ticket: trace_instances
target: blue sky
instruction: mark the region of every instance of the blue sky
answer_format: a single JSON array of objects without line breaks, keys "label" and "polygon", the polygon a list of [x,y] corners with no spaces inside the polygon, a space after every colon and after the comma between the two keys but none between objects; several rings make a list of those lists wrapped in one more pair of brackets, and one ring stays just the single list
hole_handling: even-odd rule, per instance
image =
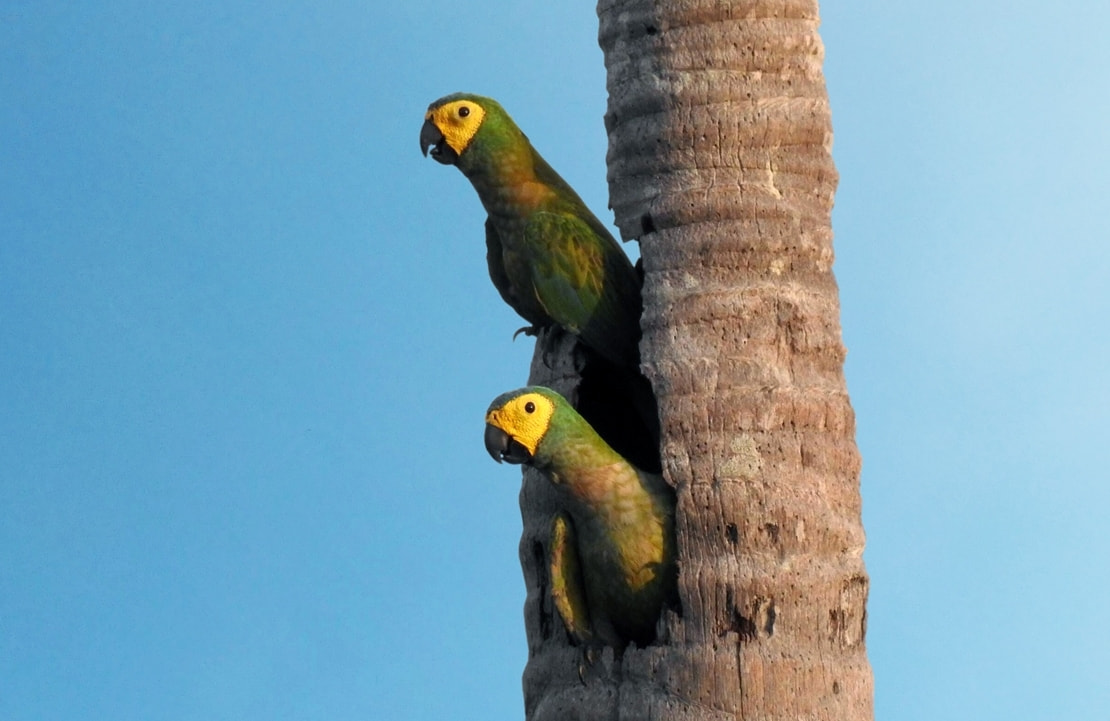
[{"label": "blue sky", "polygon": [[[460,174],[421,157],[417,141],[423,109],[434,98],[462,89],[497,96],[550,161],[605,219],[605,78],[592,3],[489,2],[483,14],[457,3],[225,4],[7,2],[0,6],[0,517],[0,717],[7,719],[520,719],[524,656],[516,471],[491,463],[481,444],[482,412],[496,394],[524,383],[531,350],[486,277],[480,204]],[[1100,718],[1110,706],[1109,531],[1110,401],[1110,258],[1105,194],[1110,186],[1110,47],[1104,41],[1110,10],[1103,2],[905,4],[863,1],[824,4],[823,26],[840,182],[834,220],[849,385],[857,414],[871,590],[868,640],[879,719]]]}]

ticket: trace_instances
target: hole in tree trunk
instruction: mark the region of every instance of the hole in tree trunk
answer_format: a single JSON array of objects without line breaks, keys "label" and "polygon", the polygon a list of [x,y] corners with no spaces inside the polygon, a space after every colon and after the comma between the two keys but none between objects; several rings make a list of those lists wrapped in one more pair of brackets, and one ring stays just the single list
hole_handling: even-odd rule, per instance
[{"label": "hole in tree trunk", "polygon": [[639,373],[617,367],[590,352],[580,374],[581,380],[576,392],[576,409],[611,447],[636,467],[650,473],[661,473],[661,466],[659,447],[659,425],[657,407],[650,383]]}]

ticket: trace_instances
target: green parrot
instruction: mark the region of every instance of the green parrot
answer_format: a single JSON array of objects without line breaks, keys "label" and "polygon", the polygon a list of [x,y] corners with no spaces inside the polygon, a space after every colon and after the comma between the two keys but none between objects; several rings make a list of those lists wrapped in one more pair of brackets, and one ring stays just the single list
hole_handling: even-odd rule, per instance
[{"label": "green parrot", "polygon": [[455,165],[470,180],[488,214],[485,226],[489,275],[504,300],[532,326],[521,330],[531,334],[555,326],[576,335],[584,344],[609,361],[623,367],[638,368],[641,306],[641,277],[606,227],[593,215],[573,189],[540,156],[517,125],[496,101],[482,96],[458,93],[440,99],[429,105],[420,135],[421,151],[441,163]]},{"label": "green parrot", "polygon": [[553,482],[565,504],[552,520],[547,559],[553,602],[573,640],[588,648],[608,645],[621,652],[631,641],[642,647],[652,641],[663,606],[676,598],[676,575],[673,492],[661,476],[638,470],[610,447],[562,396],[546,387],[530,386],[503,394],[493,401],[486,415],[485,446],[494,460],[530,464]]}]

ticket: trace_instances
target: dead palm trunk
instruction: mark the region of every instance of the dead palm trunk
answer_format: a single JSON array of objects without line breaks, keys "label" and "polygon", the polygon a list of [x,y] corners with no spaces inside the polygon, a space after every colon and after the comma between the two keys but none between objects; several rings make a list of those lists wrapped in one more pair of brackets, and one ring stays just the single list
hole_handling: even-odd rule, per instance
[{"label": "dead palm trunk", "polygon": [[[645,649],[630,649],[617,661],[608,653],[594,674],[579,679],[576,650],[568,646],[545,596],[541,547],[550,505],[544,482],[527,473],[521,499],[526,525],[521,551],[529,593],[526,611],[530,656],[524,679],[526,715],[530,719],[871,719],[872,678],[864,647],[868,582],[862,560],[863,545],[854,421],[844,381],[837,292],[833,277],[830,216],[837,175],[830,156],[831,131],[815,0],[599,0],[600,40],[608,68],[611,202],[623,237],[640,239],[645,272],[642,360],[660,405],[664,475],[677,488],[681,614],[668,614],[661,641]],[[562,378],[536,363],[532,380],[571,390],[574,375],[564,364]]]}]

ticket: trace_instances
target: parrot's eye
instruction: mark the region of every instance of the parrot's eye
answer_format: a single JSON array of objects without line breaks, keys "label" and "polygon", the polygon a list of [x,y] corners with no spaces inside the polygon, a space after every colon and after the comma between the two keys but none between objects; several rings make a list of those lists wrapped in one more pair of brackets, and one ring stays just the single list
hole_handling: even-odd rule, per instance
[{"label": "parrot's eye", "polygon": [[534,412],[536,408],[533,402],[530,401],[525,404],[525,411],[530,414]]},{"label": "parrot's eye", "polygon": [[458,111],[458,117],[463,118],[468,117],[470,113],[470,109],[466,106],[461,106]]}]

